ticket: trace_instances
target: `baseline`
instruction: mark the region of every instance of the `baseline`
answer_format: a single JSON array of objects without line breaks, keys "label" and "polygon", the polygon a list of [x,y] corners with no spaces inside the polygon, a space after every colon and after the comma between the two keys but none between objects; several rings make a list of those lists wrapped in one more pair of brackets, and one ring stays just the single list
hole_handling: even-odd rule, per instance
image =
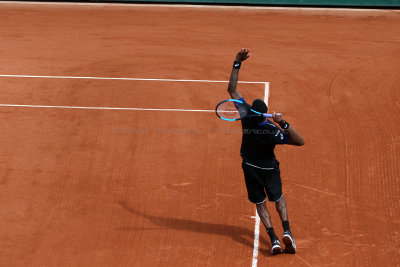
[{"label": "baseline", "polygon": [[0,107],[16,107],[37,108],[51,108],[72,109],[82,109],[103,110],[122,110],[143,111],[173,111],[194,112],[215,112],[215,110],[201,110],[179,109],[169,109],[147,108],[134,108],[112,107],[94,107],[72,106],[62,106],[40,105],[31,105],[9,104],[0,104]]},{"label": "baseline", "polygon": [[[216,83],[229,83],[229,81],[215,80],[201,80],[193,79],[195,80],[185,79],[174,79],[152,78],[134,78],[112,77],[97,77],[75,76],[59,76],[37,75],[16,75],[0,74],[0,77],[21,78],[33,78],[56,79],[81,79],[104,80],[117,80],[140,81],[149,81],[172,82],[193,82]],[[242,81],[238,81],[238,83],[257,84],[265,84],[269,82],[260,82]]]}]

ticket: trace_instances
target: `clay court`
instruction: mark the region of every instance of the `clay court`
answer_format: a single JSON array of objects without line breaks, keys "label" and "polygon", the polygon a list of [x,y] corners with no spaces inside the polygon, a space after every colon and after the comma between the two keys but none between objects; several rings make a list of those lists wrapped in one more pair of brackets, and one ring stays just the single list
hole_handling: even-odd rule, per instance
[{"label": "clay court", "polygon": [[[399,183],[400,125],[400,12],[391,10],[265,8],[147,5],[30,4],[0,3],[0,116],[2,128],[0,135],[0,261],[2,266],[394,266],[400,265],[400,188]],[[248,47],[253,55],[242,66],[240,73],[238,89],[246,99],[266,98],[270,109],[281,113],[304,137],[306,145],[302,147],[280,146],[275,150],[281,166],[284,193],[288,206],[289,218],[298,249],[296,254],[271,256],[269,238],[252,205],[248,202],[239,153],[241,138],[240,123],[222,121],[213,113],[216,103],[229,97],[226,90],[234,56],[241,47]],[[279,218],[272,203],[268,204],[278,237],[282,235]]]}]

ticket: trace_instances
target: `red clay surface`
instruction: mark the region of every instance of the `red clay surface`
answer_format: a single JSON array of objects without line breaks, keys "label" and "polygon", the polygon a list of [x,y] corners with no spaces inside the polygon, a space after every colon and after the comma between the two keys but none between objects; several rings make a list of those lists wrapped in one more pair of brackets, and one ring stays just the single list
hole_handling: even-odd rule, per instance
[{"label": "red clay surface", "polygon": [[[228,80],[234,55],[242,47],[251,48],[252,57],[241,67],[240,80],[271,82],[270,109],[282,112],[290,123],[305,137],[306,145],[300,148],[286,146],[277,148],[291,225],[299,249],[296,255],[270,256],[268,236],[262,226],[257,266],[395,266],[400,264],[400,189],[399,185],[400,131],[400,15],[393,11],[301,11],[224,8],[62,6],[0,4],[0,74],[15,74]],[[239,124],[223,122],[212,113],[139,111],[87,110],[1,107],[0,202],[0,263],[5,266],[252,266],[255,208],[247,200],[238,151],[240,146]],[[213,109],[217,102],[228,97],[225,84],[215,84],[0,78],[0,104],[13,104],[208,109]],[[247,99],[264,96],[263,86],[240,84],[238,88]],[[273,206],[269,204],[278,236],[283,233]]]}]

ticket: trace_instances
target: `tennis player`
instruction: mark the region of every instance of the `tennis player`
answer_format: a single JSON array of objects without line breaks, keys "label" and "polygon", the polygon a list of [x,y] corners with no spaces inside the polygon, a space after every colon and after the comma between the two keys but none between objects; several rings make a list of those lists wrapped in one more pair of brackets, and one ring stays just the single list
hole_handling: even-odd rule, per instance
[{"label": "tennis player", "polygon": [[[284,232],[282,240],[285,245],[285,252],[293,254],[297,251],[294,238],[290,230],[286,204],[285,200],[282,193],[282,184],[280,174],[279,163],[276,158],[274,152],[275,145],[280,144],[288,144],[298,146],[304,145],[304,140],[299,134],[281,115],[274,112],[273,117],[273,121],[278,124],[280,128],[265,117],[257,117],[243,118],[242,125],[243,134],[240,154],[243,160],[242,165],[249,200],[256,205],[257,211],[264,225],[271,240],[271,254],[275,255],[283,252],[281,244],[273,229],[268,210],[265,203],[267,197],[270,202],[275,202],[276,209],[281,219]],[[238,53],[235,59],[228,87],[228,91],[232,99],[245,100],[237,90],[238,73],[243,61],[250,57],[249,49],[243,48]],[[268,109],[266,103],[260,99],[255,99],[252,104],[252,108],[258,112],[267,113]]]}]

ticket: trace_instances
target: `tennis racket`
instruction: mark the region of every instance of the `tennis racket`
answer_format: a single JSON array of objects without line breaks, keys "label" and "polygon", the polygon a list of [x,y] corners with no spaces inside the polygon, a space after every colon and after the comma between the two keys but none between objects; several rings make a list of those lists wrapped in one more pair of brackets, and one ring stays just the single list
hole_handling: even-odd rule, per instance
[{"label": "tennis racket", "polygon": [[235,121],[250,117],[261,116],[271,118],[274,116],[271,114],[263,113],[253,110],[251,106],[245,102],[235,99],[229,99],[227,100],[221,101],[216,107],[216,115],[220,118],[227,121]]}]

